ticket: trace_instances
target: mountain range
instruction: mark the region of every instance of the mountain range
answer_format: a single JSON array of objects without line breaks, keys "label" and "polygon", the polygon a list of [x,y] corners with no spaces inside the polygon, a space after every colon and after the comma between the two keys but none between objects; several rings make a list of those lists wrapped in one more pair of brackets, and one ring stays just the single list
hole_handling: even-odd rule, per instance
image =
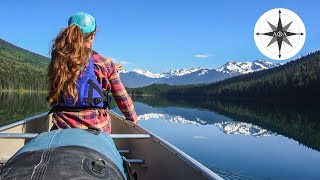
[{"label": "mountain range", "polygon": [[199,84],[207,84],[211,83],[242,74],[246,74],[262,70],[273,68],[282,65],[279,63],[274,63],[270,62],[260,59],[252,62],[240,62],[230,61],[218,68],[214,69],[200,68],[184,69],[178,69],[166,71],[162,73],[153,73],[147,70],[135,69],[131,71],[125,71],[120,72],[121,79],[125,86],[131,88],[135,88],[147,86],[153,84],[163,84],[176,85]]},{"label": "mountain range", "polygon": [[244,99],[244,98],[253,99],[262,99],[295,103],[319,103],[320,93],[320,51],[315,51],[280,66],[256,72],[239,75],[220,81],[208,84],[204,84],[183,86],[175,85],[174,86],[166,84],[153,84],[146,87],[129,89],[129,92],[134,95],[145,95],[150,94],[158,96],[165,96],[196,97],[203,97],[210,98],[214,97]]}]

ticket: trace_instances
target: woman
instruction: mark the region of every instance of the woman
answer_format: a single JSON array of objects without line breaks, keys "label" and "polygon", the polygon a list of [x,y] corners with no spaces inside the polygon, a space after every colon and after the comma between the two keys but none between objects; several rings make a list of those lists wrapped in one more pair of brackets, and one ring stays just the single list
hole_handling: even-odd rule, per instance
[{"label": "woman", "polygon": [[102,130],[107,133],[111,133],[111,120],[106,109],[108,107],[109,99],[107,91],[111,91],[119,108],[126,118],[131,121],[137,124],[137,116],[131,99],[120,80],[115,64],[108,58],[106,58],[92,51],[92,44],[94,40],[96,32],[96,22],[92,16],[86,13],[80,12],[70,17],[68,23],[68,27],[61,31],[54,41],[51,50],[51,62],[48,68],[49,94],[47,101],[53,106],[52,111],[52,118],[56,128],[81,128],[85,129],[90,127]]}]

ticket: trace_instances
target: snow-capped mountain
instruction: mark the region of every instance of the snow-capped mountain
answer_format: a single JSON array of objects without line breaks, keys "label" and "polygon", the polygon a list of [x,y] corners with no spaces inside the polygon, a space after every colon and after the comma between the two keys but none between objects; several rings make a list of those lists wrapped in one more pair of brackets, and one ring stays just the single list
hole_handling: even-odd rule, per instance
[{"label": "snow-capped mountain", "polygon": [[198,69],[200,70],[196,71],[183,75],[179,76],[172,76],[169,78],[162,79],[157,82],[157,83],[162,84],[179,85],[192,84],[208,84],[217,81],[225,79],[229,77],[232,77],[228,74],[219,72],[214,69],[213,70],[205,69]]},{"label": "snow-capped mountain", "polygon": [[[185,69],[186,68],[179,69],[175,69],[166,71],[160,74],[161,73],[152,73],[149,71],[138,69],[134,69],[131,71],[129,72],[134,72],[138,74],[143,75],[147,77],[154,78],[168,78],[178,76],[182,76],[198,71],[203,69],[200,66],[199,68]],[[125,69],[122,73],[128,73]]]},{"label": "snow-capped mountain", "polygon": [[198,68],[186,69],[182,68],[184,69],[178,69],[166,71],[165,72],[160,75],[162,75],[167,78],[169,78],[175,76],[181,76],[189,74],[197,71],[202,70],[202,68],[200,67]]},{"label": "snow-capped mountain", "polygon": [[149,72],[151,71],[147,71],[138,69],[133,69],[132,72],[136,72],[135,73],[143,75],[147,77],[154,78],[162,78],[166,76],[162,74],[160,74],[154,73],[156,74]]},{"label": "snow-capped mountain", "polygon": [[261,59],[251,62],[239,62],[231,61],[216,69],[208,69],[199,67],[190,69],[178,69],[166,71],[162,73],[153,73],[149,71],[137,69],[128,72],[124,70],[120,73],[122,81],[126,87],[133,88],[142,87],[150,85],[154,83],[163,84],[177,85],[196,84],[207,84],[222,80],[230,77],[253,72],[271,68],[281,65],[280,63],[275,64]]},{"label": "snow-capped mountain", "polygon": [[265,129],[262,129],[261,127],[248,123],[232,121],[228,121],[226,122],[216,123],[215,125],[221,130],[227,134],[239,134],[252,136],[256,137],[269,136],[276,135],[276,133],[274,133]]},{"label": "snow-capped mountain", "polygon": [[217,71],[227,73],[231,75],[236,75],[245,74],[253,72],[267,69],[279,66],[280,65],[282,64],[278,63],[274,64],[275,63],[264,61],[266,60],[259,59],[258,60],[251,62],[240,62],[230,61],[225,64],[217,69]]}]

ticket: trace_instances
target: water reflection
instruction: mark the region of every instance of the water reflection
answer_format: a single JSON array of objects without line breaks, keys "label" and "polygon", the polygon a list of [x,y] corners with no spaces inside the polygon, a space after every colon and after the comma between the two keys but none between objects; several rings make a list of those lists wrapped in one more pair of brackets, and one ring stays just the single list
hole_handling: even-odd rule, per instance
[{"label": "water reflection", "polygon": [[46,95],[47,94],[41,93],[14,93],[2,92],[4,93],[0,93],[0,126],[6,125],[16,121],[42,113],[49,110],[49,108],[45,99]]},{"label": "water reflection", "polygon": [[[310,105],[300,105],[277,103],[242,101],[225,101],[210,99],[184,99],[176,98],[172,99],[168,98],[144,97],[134,97],[136,101],[142,102],[153,107],[171,107],[171,113],[168,109],[168,114],[176,114],[181,111],[180,116],[203,125],[208,124],[216,124],[220,127],[219,123],[231,125],[233,121],[252,124],[251,131],[260,131],[260,130],[254,130],[255,127],[261,128],[261,134],[265,130],[267,135],[273,135],[278,134],[293,139],[310,148],[320,151],[320,113],[317,106]],[[182,110],[174,107],[182,107],[203,110],[196,117],[186,109]],[[232,126],[239,127],[237,133],[242,134],[240,124]],[[207,114],[214,113],[215,116]],[[223,129],[226,133],[230,131]],[[227,126],[227,129],[232,127]]]},{"label": "water reflection", "polygon": [[250,136],[259,137],[276,135],[277,134],[250,123],[239,122],[233,121],[228,121],[230,122],[226,122],[216,123],[216,126],[225,133],[230,135],[233,134],[250,135]]},{"label": "water reflection", "polygon": [[[230,120],[228,121],[222,121],[218,123],[214,123],[219,129],[225,133],[230,135],[235,134],[248,135],[256,137],[260,137],[267,136],[275,135],[277,134],[250,123],[239,122]],[[147,120],[156,118],[157,119],[163,119],[169,122],[171,122],[183,124],[195,125],[199,126],[206,125],[208,124],[206,120],[201,119],[197,117],[196,116],[194,120],[187,119],[184,117],[179,115],[175,115],[159,113],[146,113],[148,114],[143,114],[138,116],[139,121],[140,120]],[[215,114],[211,114],[211,116],[218,116]],[[201,114],[204,112],[200,112]]]},{"label": "water reflection", "polygon": [[265,103],[256,103],[241,101],[236,102],[204,99],[200,100],[174,99],[143,97],[134,97],[135,106],[140,119],[139,124],[154,133],[173,144],[206,166],[226,179],[320,179],[320,172],[317,170],[320,165],[319,140],[319,125],[318,121],[319,114],[313,107],[303,108],[300,106],[293,106]]},{"label": "water reflection", "polygon": [[168,114],[154,113],[149,113],[147,114],[139,115],[138,118],[138,120],[147,120],[155,118],[158,118],[168,120],[170,122],[172,122],[184,124],[192,124],[200,126],[200,125],[204,125],[207,123],[199,118],[196,119],[196,121],[189,120],[181,116],[176,116]]}]

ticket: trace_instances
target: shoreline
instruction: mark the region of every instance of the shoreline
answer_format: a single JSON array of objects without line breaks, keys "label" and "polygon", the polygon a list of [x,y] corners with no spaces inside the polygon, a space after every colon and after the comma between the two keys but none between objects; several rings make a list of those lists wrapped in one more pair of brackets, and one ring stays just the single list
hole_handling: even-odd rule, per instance
[{"label": "shoreline", "polygon": [[0,89],[0,93],[22,93],[20,94],[25,93],[33,93],[42,94],[47,93],[49,92],[45,90],[35,91],[37,90],[32,90],[16,89],[9,89],[11,90],[5,89]]}]

